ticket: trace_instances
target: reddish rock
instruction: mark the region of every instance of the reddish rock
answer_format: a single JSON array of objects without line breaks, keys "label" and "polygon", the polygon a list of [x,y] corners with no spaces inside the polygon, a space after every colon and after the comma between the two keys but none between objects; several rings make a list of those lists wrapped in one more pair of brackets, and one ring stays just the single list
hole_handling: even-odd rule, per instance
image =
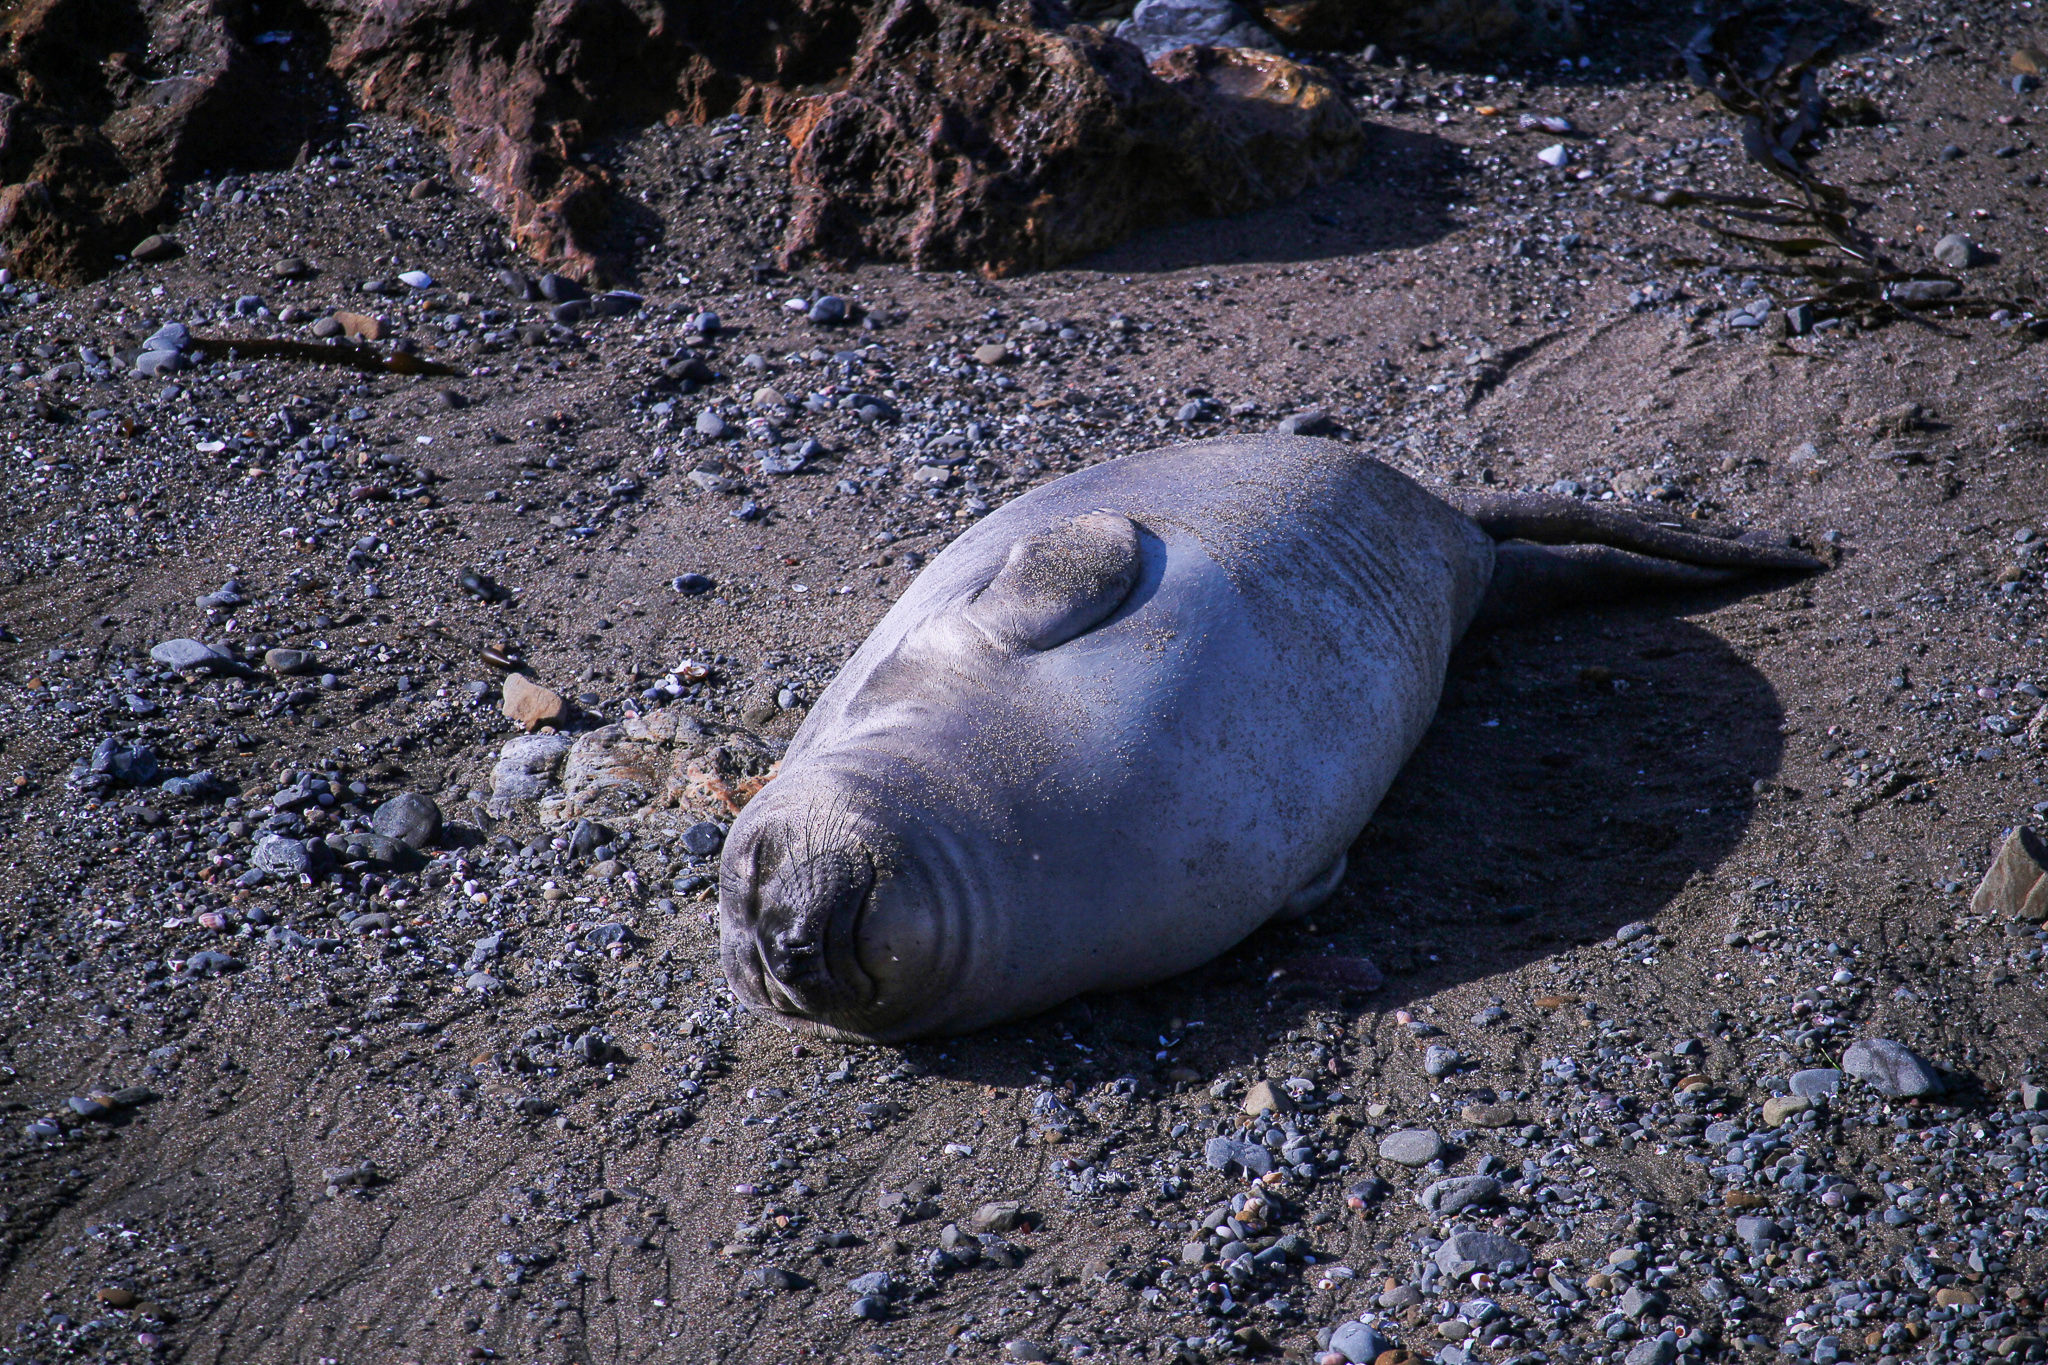
[{"label": "reddish rock", "polygon": [[790,127],[798,208],[781,248],[786,258],[809,254],[844,260],[875,256],[907,260],[923,268],[975,268],[995,276],[1042,268],[1112,244],[1140,228],[1188,217],[1242,212],[1343,172],[1363,142],[1358,122],[1326,76],[1271,53],[1201,47],[1180,49],[1149,68],[1135,48],[1085,25],[1053,27],[1059,17],[1012,0],[993,13],[944,0],[896,0],[869,30],[844,89],[809,101]]},{"label": "reddish rock", "polygon": [[[1139,228],[1190,216],[1239,212],[1297,192],[1347,168],[1360,143],[1358,125],[1325,77],[1273,54],[1236,49],[1182,48],[1150,70],[1134,47],[1072,20],[1055,0],[735,0],[715,6],[660,0],[627,6],[592,0],[310,0],[309,20],[324,26],[326,67],[361,104],[422,126],[447,144],[455,180],[503,213],[516,240],[543,263],[578,278],[624,273],[599,257],[613,194],[603,172],[578,158],[590,133],[749,109],[790,133],[799,209],[781,246],[784,256],[889,257],[1002,274],[1043,267],[1111,244]],[[287,164],[322,119],[253,42],[263,23],[237,0],[170,0],[136,9],[118,0],[20,0],[0,22],[0,237],[27,274],[64,281],[100,272],[170,218],[172,187],[200,171]],[[307,42],[286,48],[303,81]]]}]

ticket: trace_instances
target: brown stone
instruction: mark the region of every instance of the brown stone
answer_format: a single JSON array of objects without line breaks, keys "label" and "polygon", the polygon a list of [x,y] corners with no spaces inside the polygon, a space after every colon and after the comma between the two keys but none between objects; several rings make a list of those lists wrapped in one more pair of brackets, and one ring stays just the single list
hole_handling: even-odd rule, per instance
[{"label": "brown stone", "polygon": [[975,1233],[1003,1234],[1015,1231],[1030,1221],[1030,1216],[1019,1201],[997,1201],[981,1205],[968,1220],[970,1228]]},{"label": "brown stone", "polygon": [[1746,1209],[1766,1207],[1769,1202],[1762,1196],[1752,1191],[1730,1191],[1723,1198],[1724,1207],[1731,1209]]},{"label": "brown stone", "polygon": [[1971,909],[1974,914],[1995,917],[2009,917],[2038,922],[2048,919],[2048,844],[2032,830],[2022,826],[2009,835],[1972,898]]},{"label": "brown stone", "polygon": [[114,1308],[128,1308],[137,1302],[136,1294],[126,1289],[116,1286],[103,1288],[96,1292],[96,1297],[101,1303]]},{"label": "brown stone", "polygon": [[2035,76],[2041,76],[2048,73],[2048,54],[2035,47],[2023,46],[2014,50],[2009,57],[2009,63],[2014,71]]},{"label": "brown stone", "polygon": [[1461,1120],[1477,1127],[1490,1128],[1501,1128],[1516,1124],[1519,1120],[1516,1110],[1512,1106],[1500,1104],[1471,1104],[1461,1110]]},{"label": "brown stone", "polygon": [[1978,1296],[1974,1290],[1953,1286],[1938,1288],[1935,1295],[1936,1304],[1943,1306],[1977,1305],[1979,1301]]},{"label": "brown stone", "polygon": [[997,365],[1011,358],[1011,353],[1003,343],[992,342],[977,347],[972,354],[976,362],[985,366]]},{"label": "brown stone", "polygon": [[173,238],[159,234],[152,234],[142,239],[129,253],[133,260],[150,263],[172,259],[182,253],[182,246]]},{"label": "brown stone", "polygon": [[547,725],[558,725],[567,720],[570,714],[570,704],[558,693],[532,681],[522,674],[508,674],[503,684],[502,714],[531,732]]},{"label": "brown stone", "polygon": [[382,341],[388,328],[382,318],[345,311],[340,311],[332,315],[334,321],[339,325],[341,334],[354,341]]},{"label": "brown stone", "polygon": [[1250,1087],[1242,1103],[1242,1111],[1250,1116],[1263,1113],[1288,1114],[1295,1109],[1292,1100],[1285,1090],[1268,1081],[1262,1080]]}]

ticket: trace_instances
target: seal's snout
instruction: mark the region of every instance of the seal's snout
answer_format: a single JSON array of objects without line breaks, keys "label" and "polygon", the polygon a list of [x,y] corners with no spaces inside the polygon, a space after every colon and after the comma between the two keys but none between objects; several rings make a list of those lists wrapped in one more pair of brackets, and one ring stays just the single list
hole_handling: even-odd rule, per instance
[{"label": "seal's snout", "polygon": [[857,921],[875,881],[870,861],[857,851],[833,849],[782,865],[763,887],[753,929],[763,971],[800,1012],[820,1019],[860,999],[863,981],[854,950]]}]

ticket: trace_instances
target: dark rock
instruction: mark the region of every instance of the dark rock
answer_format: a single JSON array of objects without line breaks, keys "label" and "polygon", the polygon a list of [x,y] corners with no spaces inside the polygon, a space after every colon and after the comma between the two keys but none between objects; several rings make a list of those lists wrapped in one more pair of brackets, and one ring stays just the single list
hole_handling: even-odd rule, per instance
[{"label": "dark rock", "polygon": [[419,793],[406,792],[395,796],[380,805],[373,816],[372,827],[376,833],[399,841],[416,850],[423,850],[432,846],[439,837],[443,820],[442,811],[431,798]]}]

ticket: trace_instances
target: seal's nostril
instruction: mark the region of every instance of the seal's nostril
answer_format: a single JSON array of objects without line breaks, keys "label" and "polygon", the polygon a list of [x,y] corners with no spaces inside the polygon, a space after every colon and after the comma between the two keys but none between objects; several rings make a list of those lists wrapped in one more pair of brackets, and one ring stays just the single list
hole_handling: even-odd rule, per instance
[{"label": "seal's nostril", "polygon": [[849,991],[854,981],[840,979],[857,975],[851,950],[855,921],[873,883],[872,867],[865,858],[835,850],[783,867],[771,879],[762,896],[762,908],[755,924],[755,937],[763,966],[802,1006],[815,1006]]}]

